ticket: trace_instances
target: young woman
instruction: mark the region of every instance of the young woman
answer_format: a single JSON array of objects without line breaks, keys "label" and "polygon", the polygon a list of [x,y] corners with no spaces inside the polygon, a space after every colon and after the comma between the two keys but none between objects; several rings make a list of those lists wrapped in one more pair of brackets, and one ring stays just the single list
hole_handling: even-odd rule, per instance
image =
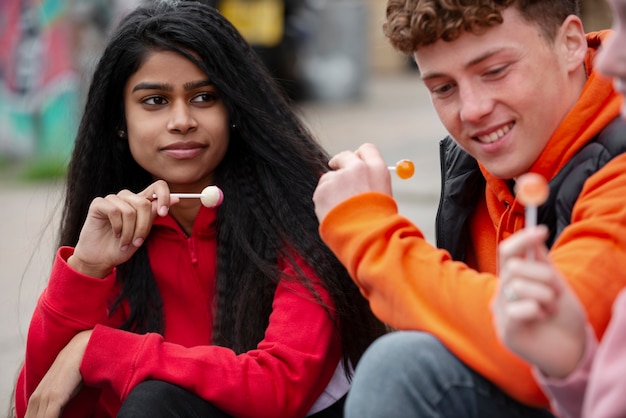
[{"label": "young woman", "polygon": [[[327,168],[328,156],[308,132],[242,37],[217,11],[200,3],[181,1],[146,6],[129,13],[112,36],[94,74],[69,169],[58,251],[47,288],[37,304],[29,331],[25,360],[16,388],[17,416],[174,416],[246,416],[263,417],[342,416],[342,400],[349,387],[349,373],[369,343],[385,332],[343,267],[320,240],[311,196],[320,176]],[[199,199],[170,198],[170,192],[198,193],[213,183],[223,191],[224,201],[216,208],[203,207]]]}]

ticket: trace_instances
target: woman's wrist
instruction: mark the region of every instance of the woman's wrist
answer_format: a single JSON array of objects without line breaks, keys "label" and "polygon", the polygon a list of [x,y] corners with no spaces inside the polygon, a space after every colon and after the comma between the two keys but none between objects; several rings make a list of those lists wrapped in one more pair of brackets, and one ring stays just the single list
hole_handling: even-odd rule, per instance
[{"label": "woman's wrist", "polygon": [[86,276],[97,278],[104,278],[109,275],[113,271],[113,267],[108,266],[100,264],[94,264],[85,262],[79,257],[74,254],[68,258],[67,262],[70,267],[77,272]]}]

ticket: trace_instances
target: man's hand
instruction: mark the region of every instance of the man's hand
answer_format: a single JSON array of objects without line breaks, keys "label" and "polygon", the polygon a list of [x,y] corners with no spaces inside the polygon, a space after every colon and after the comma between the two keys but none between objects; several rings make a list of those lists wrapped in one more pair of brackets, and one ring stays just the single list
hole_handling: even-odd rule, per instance
[{"label": "man's hand", "polygon": [[364,144],[355,152],[344,151],[333,157],[329,162],[329,166],[332,170],[322,175],[313,196],[316,214],[320,222],[334,206],[356,195],[368,192],[379,192],[391,195],[391,178],[386,164],[376,146],[369,144]]}]

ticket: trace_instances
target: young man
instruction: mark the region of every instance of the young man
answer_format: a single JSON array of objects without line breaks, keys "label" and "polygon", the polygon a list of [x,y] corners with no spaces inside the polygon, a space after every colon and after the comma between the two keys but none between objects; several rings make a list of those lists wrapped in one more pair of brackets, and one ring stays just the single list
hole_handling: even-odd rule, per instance
[{"label": "young man", "polygon": [[[492,307],[497,330],[503,342],[514,352],[535,366],[536,374],[550,396],[560,417],[575,417],[579,416],[595,418],[626,416],[626,381],[624,377],[626,370],[626,290],[622,290],[613,305],[611,321],[599,343],[592,326],[587,323],[585,311],[559,271],[551,260],[543,243],[546,235],[546,228],[539,227],[522,231],[503,241],[499,247],[500,284]],[[595,63],[599,71],[614,78],[615,89],[622,95],[626,95],[626,0],[606,0],[613,11],[615,32],[605,44]],[[622,106],[621,116],[626,120],[626,106]],[[531,250],[536,255],[531,258],[524,256]]]},{"label": "young man", "polygon": [[456,2],[441,0],[388,0],[385,30],[395,48],[414,56],[437,113],[451,136],[442,142],[443,192],[437,219],[437,249],[427,242],[418,228],[397,213],[386,164],[372,144],[363,145],[355,152],[341,152],[330,161],[331,170],[321,178],[314,196],[322,238],[346,266],[378,317],[400,331],[376,341],[359,363],[346,406],[347,417],[416,416],[507,416],[550,416],[547,399],[534,379],[529,366],[501,345],[493,326],[490,306],[498,281],[496,259],[497,244],[524,226],[524,209],[513,193],[516,176],[535,171],[551,181],[552,197],[573,196],[570,208],[550,200],[540,211],[540,222],[551,225],[551,257],[580,298],[597,333],[602,334],[610,318],[610,307],[620,288],[626,285],[626,176],[626,155],[617,157],[593,174],[594,187],[578,190],[574,181],[556,176],[565,167],[573,172],[576,181],[584,182],[586,174],[575,155],[618,117],[621,102],[610,81],[594,72],[593,59],[606,33],[584,34],[576,0],[491,0]]}]

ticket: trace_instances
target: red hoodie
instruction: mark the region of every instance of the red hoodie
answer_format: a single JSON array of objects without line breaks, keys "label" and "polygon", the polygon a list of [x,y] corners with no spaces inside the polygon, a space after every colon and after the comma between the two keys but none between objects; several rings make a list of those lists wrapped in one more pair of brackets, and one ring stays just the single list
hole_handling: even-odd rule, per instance
[{"label": "red hoodie", "polygon": [[[303,285],[285,279],[280,282],[275,293],[272,311],[265,336],[256,349],[240,355],[227,348],[211,345],[212,313],[216,259],[215,210],[203,207],[197,216],[191,237],[187,237],[171,217],[157,218],[146,243],[153,272],[163,300],[165,327],[164,335],[152,334],[141,335],[116,329],[124,322],[128,310],[126,305],[109,319],[108,308],[120,291],[115,284],[115,272],[103,279],[88,277],[74,271],[65,263],[74,250],[65,246],[58,251],[48,285],[39,299],[29,330],[25,360],[16,389],[16,408],[18,417],[24,417],[28,399],[62,348],[80,331],[94,328],[80,368],[85,383],[80,392],[65,408],[63,417],[114,417],[123,400],[137,384],[147,379],[164,380],[192,391],[227,413],[239,417],[304,417],[329,382],[341,358],[341,343],[335,325],[327,312]],[[328,306],[333,307],[331,298],[320,285],[315,288]],[[310,268],[300,262],[301,269],[318,283]],[[291,266],[284,266],[285,275],[295,274]]]}]

